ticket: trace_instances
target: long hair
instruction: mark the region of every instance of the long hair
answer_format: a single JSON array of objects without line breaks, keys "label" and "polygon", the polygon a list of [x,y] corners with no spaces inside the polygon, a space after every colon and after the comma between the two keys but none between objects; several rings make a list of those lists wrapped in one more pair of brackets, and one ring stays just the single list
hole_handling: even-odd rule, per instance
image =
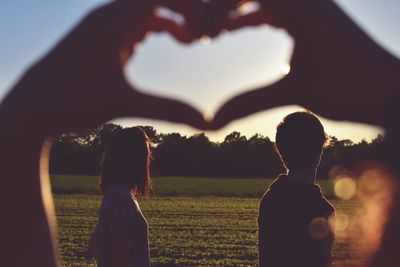
[{"label": "long hair", "polygon": [[105,150],[101,164],[101,169],[100,188],[104,195],[111,186],[124,186],[135,195],[140,195],[147,196],[149,192],[149,188],[151,183],[150,172],[151,148],[151,141],[142,129],[137,127],[123,129],[115,134]]}]

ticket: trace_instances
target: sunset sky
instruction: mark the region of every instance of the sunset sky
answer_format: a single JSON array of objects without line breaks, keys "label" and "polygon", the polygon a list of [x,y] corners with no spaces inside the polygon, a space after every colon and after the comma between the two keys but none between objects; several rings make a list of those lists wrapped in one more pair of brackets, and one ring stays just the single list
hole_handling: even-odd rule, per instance
[{"label": "sunset sky", "polygon": [[[126,77],[137,87],[144,91],[177,98],[186,101],[205,113],[214,113],[225,100],[237,93],[276,81],[283,75],[289,61],[293,44],[291,38],[282,30],[277,30],[270,27],[261,26],[245,28],[234,32],[223,34],[207,45],[197,42],[189,46],[180,45],[165,33],[152,35],[143,44],[126,69]],[[92,8],[107,1],[95,0],[43,1],[4,0],[0,4],[0,99],[3,99],[6,93],[29,66],[41,57]],[[339,5],[376,41],[394,55],[400,58],[400,16],[400,0],[335,0]],[[220,141],[230,132],[238,131],[248,136],[258,133],[273,138],[276,124],[288,113],[301,108],[292,106],[279,108],[256,114],[232,123],[220,131],[206,134],[213,140]],[[323,120],[327,133],[341,139],[349,138],[355,141],[373,138],[379,133],[380,129],[364,125]],[[115,121],[125,126],[136,125],[152,125],[160,132],[178,132],[189,135],[199,131],[183,125],[147,120],[141,120],[125,118]]]}]

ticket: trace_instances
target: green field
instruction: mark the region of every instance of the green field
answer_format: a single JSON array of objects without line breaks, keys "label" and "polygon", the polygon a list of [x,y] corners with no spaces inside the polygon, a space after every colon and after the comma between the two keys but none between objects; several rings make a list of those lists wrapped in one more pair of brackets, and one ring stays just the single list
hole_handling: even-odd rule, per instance
[{"label": "green field", "polygon": [[[185,177],[153,177],[153,185],[152,196],[186,196],[193,197],[206,196],[229,197],[235,197],[260,198],[274,179],[250,178],[207,178]],[[53,175],[51,178],[52,183],[53,193],[58,194],[100,194],[98,184],[100,179],[96,176]],[[328,181],[318,181],[325,196],[329,198],[333,197],[332,183]]]},{"label": "green field", "polygon": [[[143,212],[149,223],[151,261],[153,266],[254,266],[257,262],[257,225],[256,221],[258,205],[258,198],[232,197],[221,197],[217,195],[240,196],[254,196],[259,197],[271,180],[253,179],[218,179],[184,178],[158,178],[154,179],[157,195],[163,195],[139,200]],[[92,194],[58,194],[54,196],[59,227],[59,242],[64,266],[94,266],[94,261],[87,255],[87,244],[89,237],[95,226],[101,199],[101,195],[94,195],[96,191],[97,177],[65,177],[57,176],[52,179],[54,191],[61,190],[70,193],[77,193],[70,188],[78,188],[78,192],[87,192]],[[351,248],[347,240],[339,238],[335,241],[334,252],[335,266],[361,266],[361,258],[356,249]],[[347,215],[351,218],[356,215],[358,206],[357,202],[332,201],[339,215]],[[326,183],[323,190],[331,190]],[[181,194],[187,197],[175,197]],[[167,198],[168,194],[175,195]],[[223,190],[224,185],[229,188]]]}]

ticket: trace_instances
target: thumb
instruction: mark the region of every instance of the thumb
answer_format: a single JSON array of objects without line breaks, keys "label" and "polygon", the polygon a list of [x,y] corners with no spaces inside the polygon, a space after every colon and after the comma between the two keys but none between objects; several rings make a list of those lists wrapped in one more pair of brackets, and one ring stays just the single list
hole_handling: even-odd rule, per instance
[{"label": "thumb", "polygon": [[177,123],[181,123],[186,124],[198,129],[206,129],[210,127],[204,119],[203,114],[191,106],[187,104],[177,100],[146,94],[133,89],[130,85],[127,85],[128,89],[115,101],[113,101],[112,108],[114,117],[138,117],[162,120]]},{"label": "thumb", "polygon": [[271,85],[250,91],[244,93],[236,96],[226,102],[217,112],[212,122],[211,127],[213,129],[220,129],[232,121],[260,111],[280,106],[293,104],[294,97],[290,94],[289,89],[292,88],[292,80],[288,77],[287,77]]}]

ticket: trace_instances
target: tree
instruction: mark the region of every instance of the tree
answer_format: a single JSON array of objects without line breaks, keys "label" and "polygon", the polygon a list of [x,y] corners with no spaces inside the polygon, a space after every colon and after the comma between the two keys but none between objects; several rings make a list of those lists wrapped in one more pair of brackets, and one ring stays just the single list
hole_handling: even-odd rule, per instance
[{"label": "tree", "polygon": [[[153,153],[154,157],[152,169],[154,175],[169,176],[193,176],[216,177],[274,177],[284,170],[275,150],[275,145],[269,138],[257,133],[248,139],[239,132],[235,131],[227,135],[222,143],[214,143],[203,133],[197,134],[187,137],[178,133],[160,134],[151,126],[140,126],[154,142]],[[100,162],[104,151],[112,138],[123,127],[109,123],[83,133],[67,133],[56,138],[51,153],[50,169],[52,173],[71,174],[98,174]],[[355,143],[349,139],[340,140],[331,135],[331,145],[324,151],[322,160],[318,172],[319,177],[328,178],[329,171],[335,166],[340,166],[354,172],[364,162],[381,160],[384,148],[384,139],[383,135],[379,135],[369,143],[365,140]]]},{"label": "tree", "polygon": [[223,143],[227,143],[240,142],[245,142],[246,140],[246,136],[242,136],[240,132],[234,131],[226,136]]},{"label": "tree", "polygon": [[157,145],[158,144],[161,142],[161,136],[157,134],[156,128],[155,130],[154,127],[150,126],[139,126],[146,134],[151,140],[153,144]]}]

